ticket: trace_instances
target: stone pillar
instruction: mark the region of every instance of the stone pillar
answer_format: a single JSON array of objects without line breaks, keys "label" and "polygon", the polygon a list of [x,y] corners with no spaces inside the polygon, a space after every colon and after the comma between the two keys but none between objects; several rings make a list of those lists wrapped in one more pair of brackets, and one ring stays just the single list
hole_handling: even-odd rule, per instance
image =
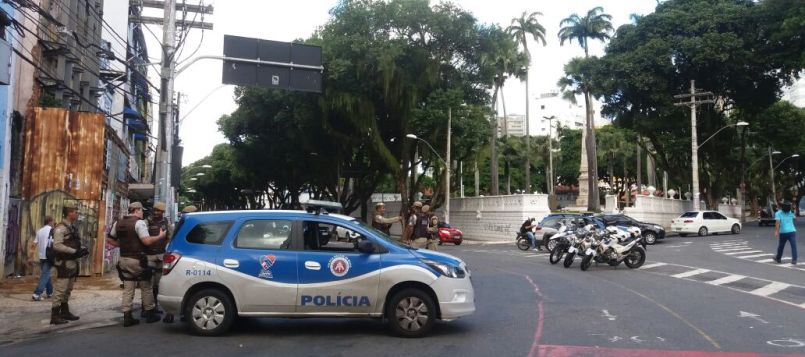
[{"label": "stone pillar", "polygon": [[586,208],[588,205],[588,197],[589,193],[588,180],[588,169],[586,147],[586,130],[582,129],[581,150],[581,157],[579,177],[578,181],[579,189],[579,193],[576,202],[576,206]]}]

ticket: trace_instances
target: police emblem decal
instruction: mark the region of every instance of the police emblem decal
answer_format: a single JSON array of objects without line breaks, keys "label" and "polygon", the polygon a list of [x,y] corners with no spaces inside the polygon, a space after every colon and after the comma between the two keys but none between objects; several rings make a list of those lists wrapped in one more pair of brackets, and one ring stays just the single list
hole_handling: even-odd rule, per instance
[{"label": "police emblem decal", "polygon": [[272,268],[276,261],[276,256],[268,254],[270,255],[261,256],[259,258],[261,269],[260,273],[258,274],[258,278],[269,279],[273,279],[273,275],[270,269]]},{"label": "police emblem decal", "polygon": [[351,262],[346,256],[342,255],[333,256],[329,261],[328,265],[331,272],[334,276],[338,277],[342,277],[346,275],[349,271],[351,267]]}]

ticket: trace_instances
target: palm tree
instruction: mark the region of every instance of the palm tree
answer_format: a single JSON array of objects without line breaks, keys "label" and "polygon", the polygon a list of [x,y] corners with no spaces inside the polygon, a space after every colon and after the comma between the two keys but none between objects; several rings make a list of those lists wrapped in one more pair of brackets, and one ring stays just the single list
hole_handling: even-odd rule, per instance
[{"label": "palm tree", "polygon": [[[604,41],[610,38],[609,33],[614,30],[611,23],[612,16],[603,13],[603,7],[595,7],[587,12],[586,16],[580,17],[575,13],[559,22],[561,27],[558,35],[562,46],[566,40],[572,42],[575,38],[585,52],[585,58],[589,58],[589,51],[588,44],[590,39]],[[583,184],[584,174],[584,168],[586,165],[588,192],[587,205],[589,210],[598,211],[600,207],[597,180],[597,160],[596,155],[594,125],[591,99],[588,86],[584,83],[581,87],[584,95],[586,110],[585,136],[582,141],[582,148],[580,188]]]},{"label": "palm tree", "polygon": [[[545,35],[545,28],[537,21],[537,16],[542,16],[541,12],[533,12],[529,14],[524,11],[519,18],[514,18],[511,24],[506,30],[523,48],[527,61],[525,68],[526,100],[526,153],[530,153],[529,113],[529,85],[528,70],[530,66],[531,58],[528,48],[528,37],[530,34],[537,43],[542,42],[543,46],[546,46]],[[530,168],[531,170],[530,155],[526,155],[525,170],[525,191],[531,194]]]}]

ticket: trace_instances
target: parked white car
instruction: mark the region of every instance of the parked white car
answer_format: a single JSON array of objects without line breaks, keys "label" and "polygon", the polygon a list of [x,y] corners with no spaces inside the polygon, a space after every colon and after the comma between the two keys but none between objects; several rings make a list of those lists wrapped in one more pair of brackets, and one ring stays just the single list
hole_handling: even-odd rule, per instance
[{"label": "parked white car", "polygon": [[733,218],[729,218],[718,212],[714,211],[691,211],[684,213],[672,221],[671,231],[675,232],[684,237],[690,234],[697,234],[700,236],[705,236],[711,233],[729,233],[736,234],[740,233],[742,226],[739,220]]}]

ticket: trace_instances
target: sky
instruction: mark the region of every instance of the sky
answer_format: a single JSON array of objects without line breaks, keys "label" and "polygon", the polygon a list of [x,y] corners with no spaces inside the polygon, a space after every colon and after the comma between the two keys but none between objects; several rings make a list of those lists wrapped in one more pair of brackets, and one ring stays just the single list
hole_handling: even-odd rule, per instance
[{"label": "sky", "polygon": [[[538,20],[546,29],[547,46],[543,47],[532,42],[528,45],[532,55],[530,79],[531,113],[531,131],[533,135],[538,125],[532,100],[542,93],[559,91],[556,83],[563,74],[563,65],[574,57],[583,56],[583,51],[576,42],[560,46],[557,35],[560,21],[574,13],[583,16],[591,7],[602,6],[611,17],[615,28],[630,21],[630,14],[650,14],[656,6],[656,0],[558,0],[550,1],[496,0],[457,0],[453,2],[472,13],[481,23],[497,23],[504,27],[525,11],[544,13]],[[214,5],[214,14],[205,16],[205,21],[214,23],[214,30],[208,31],[194,30],[188,35],[181,61],[198,48],[194,55],[223,55],[223,34],[282,41],[288,41],[309,36],[329,19],[329,10],[336,4],[336,0],[302,0],[296,1],[274,0],[207,0],[203,3]],[[215,145],[226,141],[215,123],[222,115],[229,114],[236,109],[233,92],[234,86],[221,84],[222,62],[215,60],[201,60],[189,67],[176,78],[175,91],[181,93],[180,112],[180,136],[184,149],[183,166],[207,156]],[[521,81],[514,79],[508,81],[504,87],[507,108],[509,113],[525,113],[525,88]],[[146,31],[149,54],[154,62],[159,61],[160,54],[158,38],[162,40],[161,26],[148,25],[154,35]],[[599,42],[590,42],[590,55],[602,55],[604,46]],[[146,16],[162,16],[161,10],[152,9],[145,12]],[[157,73],[152,71],[152,83],[158,83]],[[199,0],[187,0],[187,3],[195,3]]]}]

